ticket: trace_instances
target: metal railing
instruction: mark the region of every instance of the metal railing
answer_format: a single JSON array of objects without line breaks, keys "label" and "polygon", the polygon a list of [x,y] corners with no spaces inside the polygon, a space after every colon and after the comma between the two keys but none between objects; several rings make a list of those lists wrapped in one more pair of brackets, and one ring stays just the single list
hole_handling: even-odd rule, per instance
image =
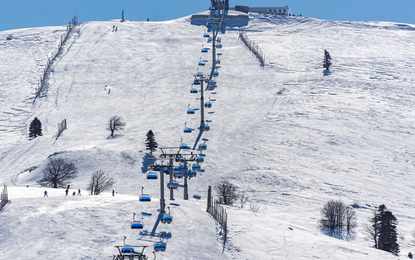
[{"label": "metal railing", "polygon": [[225,208],[221,206],[221,204],[216,200],[211,198],[211,186],[209,186],[208,191],[207,212],[210,213],[213,218],[218,221],[221,226],[223,231],[224,238],[225,242],[227,238],[227,214]]},{"label": "metal railing", "polygon": [[241,29],[239,32],[239,38],[252,53],[253,53],[260,63],[260,67],[264,67],[265,63],[265,56],[262,51],[259,47],[254,41],[249,39],[245,32]]}]

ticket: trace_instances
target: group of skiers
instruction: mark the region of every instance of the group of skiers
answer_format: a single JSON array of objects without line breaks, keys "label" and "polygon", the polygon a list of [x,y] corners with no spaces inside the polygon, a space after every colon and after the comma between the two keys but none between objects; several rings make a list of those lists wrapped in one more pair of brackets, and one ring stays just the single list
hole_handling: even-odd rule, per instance
[{"label": "group of skiers", "polygon": [[118,29],[117,26],[113,25],[112,33],[113,32],[117,32]]},{"label": "group of skiers", "polygon": [[[68,196],[69,190],[70,189],[67,189],[65,190],[66,196]],[[78,189],[78,196],[81,196],[81,191],[82,190]],[[72,195],[75,196],[76,195],[76,191],[73,191]]]},{"label": "group of skiers", "polygon": [[[44,192],[44,197],[48,197],[48,193],[46,189]],[[69,193],[69,189],[66,189],[65,192],[65,193],[67,197]],[[81,191],[82,190],[78,189],[78,196],[81,196]],[[76,195],[76,191],[73,191],[72,195],[74,196]]]}]

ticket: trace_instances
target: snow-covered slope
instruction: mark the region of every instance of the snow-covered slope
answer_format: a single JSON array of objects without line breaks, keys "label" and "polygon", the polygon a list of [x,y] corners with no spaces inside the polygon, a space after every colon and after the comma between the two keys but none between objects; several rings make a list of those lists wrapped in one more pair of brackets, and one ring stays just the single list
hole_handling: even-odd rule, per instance
[{"label": "snow-covered slope", "polygon": [[[184,124],[197,129],[200,120],[199,115],[186,115],[187,106],[196,107],[200,102],[189,91],[200,57],[210,60],[210,56],[199,52],[203,44],[207,45],[203,36],[203,27],[190,26],[189,17],[167,22],[87,22],[75,28],[62,53],[54,62],[44,96],[31,106],[23,101],[30,98],[30,90],[20,88],[36,79],[25,68],[12,65],[0,67],[0,75],[8,75],[12,67],[23,78],[10,90],[25,98],[9,100],[9,91],[0,95],[6,108],[25,105],[26,116],[10,116],[5,125],[20,119],[12,134],[19,137],[11,148],[8,135],[0,134],[3,152],[0,162],[0,183],[8,183],[11,202],[0,214],[0,255],[22,259],[57,259],[62,251],[62,259],[109,259],[125,234],[129,243],[148,245],[158,240],[156,234],[164,231],[169,234],[167,250],[158,257],[168,259],[396,259],[392,255],[371,248],[372,243],[364,231],[371,209],[383,203],[398,217],[400,241],[403,256],[415,245],[411,233],[414,223],[414,127],[414,86],[415,49],[413,45],[415,26],[383,22],[337,22],[298,17],[259,16],[253,16],[245,32],[266,54],[266,67],[262,70],[254,58],[238,40],[238,31],[230,30],[221,36],[223,45],[217,92],[209,96],[215,100],[207,116],[211,129],[202,136],[208,140],[203,173],[189,181],[190,201],[182,200],[182,186],[175,195],[176,201],[165,200],[171,205],[174,222],[170,225],[157,225],[156,219],[159,195],[157,182],[145,180],[145,133],[152,128],[159,146],[178,146],[183,137],[183,143],[193,146],[198,133],[183,134]],[[43,198],[43,191],[37,184],[49,156],[64,158],[75,163],[81,172],[71,187],[85,189],[93,170],[103,169],[117,180],[117,195],[87,196],[84,190],[81,197],[64,197],[64,190],[50,190],[49,198]],[[260,209],[257,213],[229,206],[229,239],[224,246],[218,236],[215,222],[204,212],[207,186],[216,184],[222,180],[228,180],[237,185]],[[363,207],[357,209],[358,227],[354,236],[348,240],[341,240],[327,236],[318,230],[319,210],[329,199],[340,199],[348,204],[357,203]],[[128,126],[114,138],[108,138],[107,122],[112,115],[123,116]],[[33,140],[26,139],[27,126],[36,115],[42,122],[44,136]],[[18,54],[30,49],[29,43],[1,50],[11,57],[18,57],[29,65],[35,56]],[[138,213],[148,227],[147,234],[134,232],[128,228],[133,212]],[[334,59],[330,75],[323,75],[322,60],[326,48]],[[154,198],[150,204],[141,204],[136,200],[142,185]],[[56,140],[56,124],[66,118],[69,128]],[[49,34],[48,41],[60,37],[46,28],[32,29],[37,34]],[[46,55],[51,46],[44,40],[37,45]],[[2,85],[10,84],[16,77],[2,78]],[[112,32],[113,24],[118,26],[118,32]],[[0,34],[6,36],[16,31],[7,31]],[[30,33],[22,31],[22,37],[29,37]]]}]

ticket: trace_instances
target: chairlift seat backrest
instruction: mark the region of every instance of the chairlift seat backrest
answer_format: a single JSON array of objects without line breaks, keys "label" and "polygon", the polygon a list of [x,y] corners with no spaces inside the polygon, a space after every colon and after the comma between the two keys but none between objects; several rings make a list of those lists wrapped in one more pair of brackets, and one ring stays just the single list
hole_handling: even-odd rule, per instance
[{"label": "chairlift seat backrest", "polygon": [[124,253],[134,253],[134,249],[131,247],[125,247],[123,248],[122,248],[121,252]]},{"label": "chairlift seat backrest", "polygon": [[150,202],[151,201],[151,197],[148,195],[141,195],[139,199],[139,201],[146,202]]},{"label": "chairlift seat backrest", "polygon": [[147,179],[157,179],[158,178],[157,174],[151,173],[153,174],[147,174]]},{"label": "chairlift seat backrest", "polygon": [[131,229],[143,229],[143,224],[138,222],[135,222],[131,224]]}]

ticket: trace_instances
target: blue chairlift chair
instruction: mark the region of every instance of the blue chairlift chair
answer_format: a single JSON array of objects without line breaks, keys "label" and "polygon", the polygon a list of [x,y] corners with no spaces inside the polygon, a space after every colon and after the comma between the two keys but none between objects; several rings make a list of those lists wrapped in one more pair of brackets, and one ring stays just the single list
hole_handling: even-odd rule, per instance
[{"label": "blue chairlift chair", "polygon": [[179,178],[179,179],[183,177],[184,176],[184,172],[182,171],[174,171],[173,173],[175,178]]},{"label": "blue chairlift chair", "polygon": [[195,113],[194,109],[190,109],[190,104],[188,104],[188,107],[187,114],[195,114]]},{"label": "blue chairlift chair", "polygon": [[163,240],[163,234],[162,232],[160,236],[160,240],[159,242],[155,242],[153,245],[153,250],[156,252],[164,252],[166,249],[166,244]]},{"label": "blue chairlift chair", "polygon": [[207,149],[207,145],[204,143],[199,145],[199,150],[206,150]]},{"label": "blue chairlift chair", "polygon": [[164,224],[170,224],[172,222],[173,218],[170,213],[170,207],[168,207],[169,212],[168,214],[164,214],[161,218],[160,221]]},{"label": "blue chairlift chair", "polygon": [[198,164],[193,164],[192,166],[192,170],[200,170],[201,168],[202,167]]},{"label": "blue chairlift chair", "polygon": [[147,174],[147,179],[158,179],[158,177],[157,172],[155,172],[149,171]]},{"label": "blue chairlift chair", "polygon": [[136,213],[133,213],[133,222],[131,224],[131,229],[143,229],[143,223],[140,221],[135,220]]},{"label": "blue chairlift chair", "polygon": [[167,184],[167,188],[170,189],[177,189],[178,187],[178,182],[168,182]]},{"label": "blue chairlift chair", "polygon": [[151,200],[151,198],[149,194],[144,194],[143,191],[144,187],[142,185],[141,194],[139,197],[139,201],[142,202],[150,202]]}]

